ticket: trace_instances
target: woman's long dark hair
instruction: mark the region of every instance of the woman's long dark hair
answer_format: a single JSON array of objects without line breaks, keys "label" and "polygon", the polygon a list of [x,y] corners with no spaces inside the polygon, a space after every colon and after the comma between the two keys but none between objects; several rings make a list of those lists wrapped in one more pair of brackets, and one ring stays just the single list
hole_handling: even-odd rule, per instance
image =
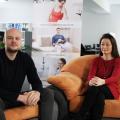
[{"label": "woman's long dark hair", "polygon": [[[119,54],[117,46],[116,40],[111,34],[107,33],[105,33],[105,35],[104,33],[100,39],[100,42],[99,43],[101,47],[101,43],[102,39],[109,39],[112,45],[112,54],[111,52],[112,56],[112,57],[117,58],[115,57],[119,57]],[[101,48],[100,50],[100,56],[104,55],[103,54],[101,51]]]}]

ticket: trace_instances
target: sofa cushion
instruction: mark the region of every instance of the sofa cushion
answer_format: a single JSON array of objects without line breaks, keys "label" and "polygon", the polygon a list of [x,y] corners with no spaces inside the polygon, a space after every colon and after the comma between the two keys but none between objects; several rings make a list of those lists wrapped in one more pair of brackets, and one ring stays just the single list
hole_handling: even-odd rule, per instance
[{"label": "sofa cushion", "polygon": [[78,96],[80,93],[82,85],[82,80],[77,76],[71,73],[67,72],[62,72],[64,73],[61,73],[55,76],[51,76],[48,78],[48,82],[52,84],[62,90],[63,90],[68,100],[70,100],[76,96]]},{"label": "sofa cushion", "polygon": [[84,81],[88,80],[87,79],[88,72],[90,67],[91,63],[93,60],[94,59],[98,56],[96,55],[86,55],[81,57],[80,57],[76,59],[74,59],[70,61],[63,67],[61,71],[64,72],[69,72],[74,74],[78,76]]},{"label": "sofa cushion", "polygon": [[81,106],[84,99],[84,96],[77,96],[75,97],[69,101],[69,108],[70,112],[78,112],[80,108],[80,106]]}]

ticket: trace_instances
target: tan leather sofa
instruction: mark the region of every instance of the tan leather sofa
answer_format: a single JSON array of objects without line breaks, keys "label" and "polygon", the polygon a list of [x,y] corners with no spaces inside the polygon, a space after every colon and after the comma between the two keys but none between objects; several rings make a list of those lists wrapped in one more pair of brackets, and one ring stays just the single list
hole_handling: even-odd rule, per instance
[{"label": "tan leather sofa", "polygon": [[[49,77],[48,82],[56,86],[62,90],[63,90],[68,100],[69,104],[69,110],[72,112],[74,112],[78,110],[84,98],[84,96],[81,96],[82,92],[84,91],[86,87],[85,85],[87,78],[88,73],[90,66],[90,65],[92,61],[96,56],[97,55],[84,55],[86,56],[82,56],[71,61],[66,64],[61,71],[61,73],[55,76],[53,76]],[[120,118],[120,100],[105,100],[105,107],[103,116],[106,117]]]},{"label": "tan leather sofa", "polygon": [[[57,87],[64,90],[65,94],[68,95],[69,107],[70,111],[73,112],[77,111],[79,108],[84,98],[84,96],[80,96],[80,93],[77,91],[81,91],[80,92],[86,87],[83,87],[86,80],[90,65],[90,64],[92,61],[96,56],[94,55],[86,55],[73,60],[68,63],[63,67],[62,72],[58,75],[49,77],[48,82],[50,82],[52,84],[56,84]],[[5,115],[7,120],[23,120],[35,117],[39,116],[38,115],[38,107],[37,105],[35,106],[28,106],[20,107],[9,109],[5,111]],[[107,117],[120,118],[120,100],[106,100],[105,103],[104,117]],[[61,84],[60,86],[58,85]],[[72,84],[72,89],[71,87]]]}]

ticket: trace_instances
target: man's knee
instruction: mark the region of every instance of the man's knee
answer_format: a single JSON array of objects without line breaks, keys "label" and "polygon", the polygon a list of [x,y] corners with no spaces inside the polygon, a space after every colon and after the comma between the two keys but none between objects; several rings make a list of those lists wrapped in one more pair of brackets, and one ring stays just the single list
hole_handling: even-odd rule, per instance
[{"label": "man's knee", "polygon": [[54,102],[54,94],[53,90],[52,90],[48,88],[44,88],[42,93],[41,98],[43,100],[53,100]]},{"label": "man's knee", "polygon": [[7,120],[5,118],[4,111],[0,109],[0,120]]},{"label": "man's knee", "polygon": [[5,109],[5,106],[4,102],[0,97],[0,109],[3,110]]},{"label": "man's knee", "polygon": [[52,120],[57,120],[58,118],[58,112],[59,112],[58,108],[58,104],[54,101],[53,112],[52,116]]},{"label": "man's knee", "polygon": [[4,102],[0,97],[0,120],[5,120],[5,117],[4,112],[5,106]]}]

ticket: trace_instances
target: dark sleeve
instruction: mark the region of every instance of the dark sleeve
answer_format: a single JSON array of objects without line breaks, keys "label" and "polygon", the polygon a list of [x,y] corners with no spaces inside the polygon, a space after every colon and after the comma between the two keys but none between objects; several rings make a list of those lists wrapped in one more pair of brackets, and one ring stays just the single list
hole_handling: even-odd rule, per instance
[{"label": "dark sleeve", "polygon": [[0,88],[0,98],[4,99],[2,100],[7,100],[12,102],[16,100],[19,94],[20,93],[12,92],[11,92],[2,88]]},{"label": "dark sleeve", "polygon": [[116,60],[114,64],[114,69],[112,73],[111,77],[107,78],[105,81],[106,84],[111,84],[109,83],[117,82],[120,77],[120,59],[118,58],[116,58]]},{"label": "dark sleeve", "polygon": [[90,67],[88,76],[88,80],[91,80],[96,74],[98,62],[98,58],[95,58],[92,63]]},{"label": "dark sleeve", "polygon": [[27,76],[28,80],[31,85],[33,90],[38,90],[36,91],[42,92],[43,88],[42,83],[37,73],[37,71],[33,61],[31,57],[29,56],[28,55],[27,66]]}]

